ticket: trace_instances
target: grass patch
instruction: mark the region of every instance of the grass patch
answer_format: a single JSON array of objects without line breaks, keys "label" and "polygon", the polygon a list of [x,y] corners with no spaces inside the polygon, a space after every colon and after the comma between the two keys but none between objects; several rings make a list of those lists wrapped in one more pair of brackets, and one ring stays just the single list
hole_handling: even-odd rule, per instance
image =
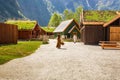
[{"label": "grass patch", "polygon": [[18,44],[5,45],[1,45],[0,48],[0,64],[2,64],[8,62],[10,60],[17,58],[19,58],[27,56],[33,53],[42,43],[43,42],[37,41],[19,41]]}]

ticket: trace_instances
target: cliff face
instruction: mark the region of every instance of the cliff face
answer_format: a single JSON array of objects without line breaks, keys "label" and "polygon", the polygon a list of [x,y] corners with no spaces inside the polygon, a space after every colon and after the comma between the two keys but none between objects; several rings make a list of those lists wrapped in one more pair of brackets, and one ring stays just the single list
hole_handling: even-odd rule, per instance
[{"label": "cliff face", "polygon": [[35,20],[36,20],[42,25],[46,25],[48,22],[50,18],[50,13],[47,8],[47,6],[43,0],[17,0],[19,4],[19,7],[24,15],[25,16],[30,19]]},{"label": "cliff face", "polygon": [[9,18],[21,18],[23,17],[19,14],[20,12],[20,10],[17,4],[17,1],[15,0],[0,0],[0,21],[3,21]]}]

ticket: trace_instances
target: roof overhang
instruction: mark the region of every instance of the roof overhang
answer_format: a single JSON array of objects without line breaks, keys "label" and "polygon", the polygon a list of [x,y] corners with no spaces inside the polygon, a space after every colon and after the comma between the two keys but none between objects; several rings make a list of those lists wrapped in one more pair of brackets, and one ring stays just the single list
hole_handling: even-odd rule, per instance
[{"label": "roof overhang", "polygon": [[83,22],[84,27],[86,25],[104,25],[104,22]]},{"label": "roof overhang", "polygon": [[112,23],[116,20],[120,18],[120,15],[118,15],[110,21],[104,24],[103,27],[106,27]]}]

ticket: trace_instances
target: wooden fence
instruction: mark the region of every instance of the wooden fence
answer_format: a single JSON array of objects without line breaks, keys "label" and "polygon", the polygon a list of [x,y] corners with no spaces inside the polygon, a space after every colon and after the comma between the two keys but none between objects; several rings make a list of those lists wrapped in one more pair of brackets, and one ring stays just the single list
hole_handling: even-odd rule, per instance
[{"label": "wooden fence", "polygon": [[18,27],[15,25],[8,24],[0,23],[0,44],[13,44],[11,43],[17,44],[18,34]]}]

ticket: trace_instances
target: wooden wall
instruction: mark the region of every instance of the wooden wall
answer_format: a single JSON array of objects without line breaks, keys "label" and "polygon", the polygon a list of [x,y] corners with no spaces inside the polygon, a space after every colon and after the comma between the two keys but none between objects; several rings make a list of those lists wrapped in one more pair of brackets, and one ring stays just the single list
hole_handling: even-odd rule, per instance
[{"label": "wooden wall", "polygon": [[32,31],[32,38],[39,38],[41,34],[42,35],[46,35],[48,33],[42,29],[37,23],[36,25]]},{"label": "wooden wall", "polygon": [[101,26],[97,26],[93,25],[91,26],[85,26],[85,27],[82,33],[82,39],[85,45],[86,44],[90,44],[97,45],[99,42],[100,41],[104,40],[103,27]]},{"label": "wooden wall", "polygon": [[120,27],[120,19],[117,20],[113,22],[107,26],[105,28],[104,33],[105,37],[104,35],[105,38],[105,41],[110,41],[110,28],[113,27]]},{"label": "wooden wall", "polygon": [[21,40],[30,40],[32,37],[32,30],[19,30],[18,33],[18,39]]},{"label": "wooden wall", "polygon": [[8,24],[0,23],[0,44],[12,44],[12,43],[16,44],[17,43],[18,35],[18,27],[15,25]]}]

